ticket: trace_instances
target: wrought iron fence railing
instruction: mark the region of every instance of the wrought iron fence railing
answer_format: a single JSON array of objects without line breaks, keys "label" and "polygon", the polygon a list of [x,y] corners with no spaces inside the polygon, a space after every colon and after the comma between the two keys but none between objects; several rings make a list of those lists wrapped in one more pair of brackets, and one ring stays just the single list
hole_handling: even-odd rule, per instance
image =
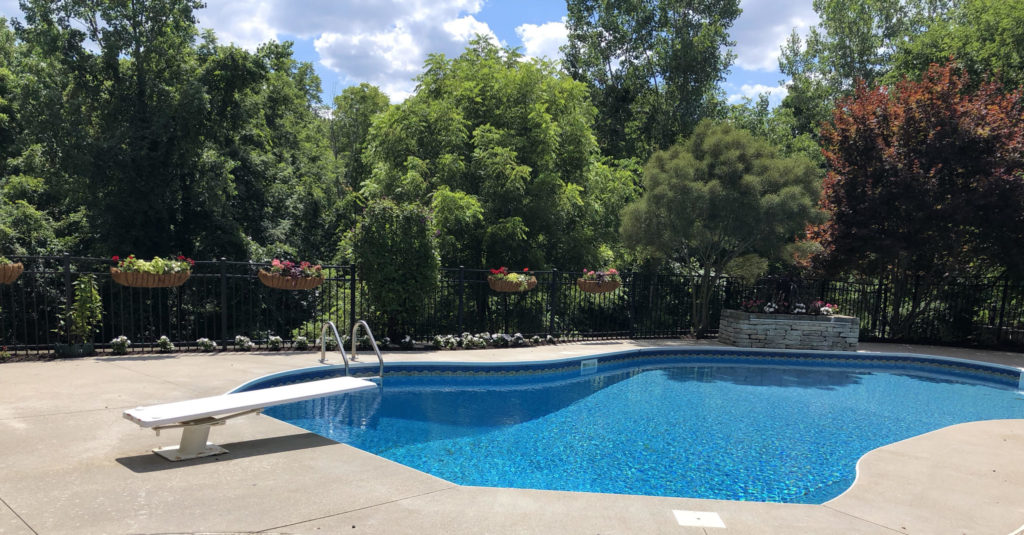
[{"label": "wrought iron fence railing", "polygon": [[[64,256],[11,258],[24,263],[26,271],[12,284],[0,286],[0,344],[9,352],[47,352],[70,338],[58,330],[61,308],[72,299],[72,282],[83,273],[96,276],[103,307],[102,323],[92,339],[101,350],[120,334],[132,340],[131,352],[152,351],[159,337],[167,335],[180,350],[198,349],[197,339],[209,338],[223,348],[231,348],[236,335],[248,336],[258,347],[265,348],[271,335],[280,336],[288,344],[303,335],[313,344],[324,321],[350,326],[358,319],[368,319],[377,329],[383,319],[351,265],[324,266],[325,283],[314,290],[282,291],[261,285],[255,273],[266,264],[223,260],[197,261],[189,281],[177,288],[130,288],[112,282],[109,269],[114,263],[105,259]],[[584,293],[575,285],[579,273],[555,270],[535,272],[539,284],[523,293],[499,293],[489,289],[486,270],[443,268],[439,287],[428,299],[422,314],[402,331],[421,342],[437,334],[514,332],[576,340],[676,337],[691,333],[694,279],[677,274],[624,272],[621,289],[605,294]],[[860,318],[862,339],[962,345],[982,345],[1024,349],[1024,285],[995,280],[936,285],[814,280],[794,282],[764,279],[752,284],[724,278],[713,292],[709,325],[716,326],[722,309],[735,308],[747,297],[772,297],[785,282],[806,302],[819,299],[839,305],[841,313]]]}]

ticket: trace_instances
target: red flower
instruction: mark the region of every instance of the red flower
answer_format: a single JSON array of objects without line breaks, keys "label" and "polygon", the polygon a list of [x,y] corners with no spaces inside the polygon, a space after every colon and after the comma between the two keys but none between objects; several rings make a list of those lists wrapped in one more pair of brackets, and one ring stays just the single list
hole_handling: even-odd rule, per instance
[{"label": "red flower", "polygon": [[185,260],[185,257],[182,255],[178,255],[177,258],[177,260],[182,261],[180,260]]},{"label": "red flower", "polygon": [[493,274],[498,274],[499,272],[499,270],[495,269],[491,268],[493,269],[490,269],[490,273]]},{"label": "red flower", "polygon": [[529,270],[529,268],[528,267],[524,267],[522,271],[524,272],[528,272]]},{"label": "red flower", "polygon": [[113,261],[120,261],[120,260],[119,256],[115,255],[112,258]]}]

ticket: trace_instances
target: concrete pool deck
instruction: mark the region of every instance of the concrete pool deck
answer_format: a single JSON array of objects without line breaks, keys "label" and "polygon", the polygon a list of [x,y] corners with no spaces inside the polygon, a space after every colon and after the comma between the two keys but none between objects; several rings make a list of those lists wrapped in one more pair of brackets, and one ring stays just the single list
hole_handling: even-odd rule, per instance
[{"label": "concrete pool deck", "polygon": [[[170,430],[159,437],[121,418],[126,408],[219,394],[261,375],[316,365],[319,353],[256,353],[146,355],[0,364],[0,534],[259,532],[286,533],[622,533],[665,534],[952,533],[1011,534],[1024,528],[1024,419],[976,422],[946,428],[874,450],[860,460],[858,481],[845,494],[823,505],[798,505],[469,487],[454,484],[321,437],[263,415],[247,416],[213,429],[210,440],[231,450],[225,455],[173,464],[149,452],[154,447],[177,443],[180,431]],[[679,341],[578,342],[537,348],[443,352],[385,352],[387,361],[523,361],[584,355],[638,347],[695,344]],[[1024,354],[891,344],[861,344],[861,350],[943,355],[1024,367]],[[674,510],[718,513],[726,528],[681,526]]]}]

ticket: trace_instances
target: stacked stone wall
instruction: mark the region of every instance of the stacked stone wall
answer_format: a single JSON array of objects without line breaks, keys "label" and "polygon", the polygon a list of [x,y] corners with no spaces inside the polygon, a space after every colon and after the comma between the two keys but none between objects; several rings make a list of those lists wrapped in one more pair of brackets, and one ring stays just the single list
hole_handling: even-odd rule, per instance
[{"label": "stacked stone wall", "polygon": [[734,310],[726,310],[722,312],[717,339],[722,343],[738,347],[788,349],[831,350],[856,351],[859,337],[859,319],[848,316],[814,316],[803,314],[772,314],[750,313]]}]

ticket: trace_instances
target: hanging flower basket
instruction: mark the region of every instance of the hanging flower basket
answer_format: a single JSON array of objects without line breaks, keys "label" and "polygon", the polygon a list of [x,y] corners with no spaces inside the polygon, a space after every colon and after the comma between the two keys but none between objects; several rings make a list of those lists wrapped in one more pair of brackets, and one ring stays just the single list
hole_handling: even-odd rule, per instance
[{"label": "hanging flower basket", "polygon": [[617,280],[607,280],[603,281],[591,280],[585,280],[580,277],[577,281],[577,285],[583,292],[596,294],[612,292],[619,288],[621,286],[621,282]]},{"label": "hanging flower basket", "polygon": [[500,279],[493,277],[488,277],[488,283],[491,289],[497,292],[510,293],[517,293],[532,290],[537,284],[537,280],[535,276],[530,276],[524,285],[520,282],[506,279]]},{"label": "hanging flower basket", "polygon": [[112,278],[115,282],[124,286],[148,288],[174,287],[181,286],[190,276],[190,271],[162,274],[139,272],[125,272],[113,267],[110,269]]},{"label": "hanging flower basket", "polygon": [[12,284],[20,275],[23,271],[23,264],[19,262],[20,263],[0,264],[0,284]]},{"label": "hanging flower basket", "polygon": [[261,269],[258,273],[259,280],[265,285],[272,288],[284,290],[307,290],[315,288],[321,285],[324,281],[323,277],[291,277],[267,272]]}]

